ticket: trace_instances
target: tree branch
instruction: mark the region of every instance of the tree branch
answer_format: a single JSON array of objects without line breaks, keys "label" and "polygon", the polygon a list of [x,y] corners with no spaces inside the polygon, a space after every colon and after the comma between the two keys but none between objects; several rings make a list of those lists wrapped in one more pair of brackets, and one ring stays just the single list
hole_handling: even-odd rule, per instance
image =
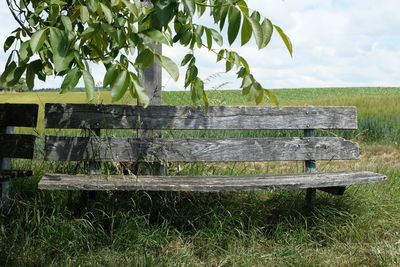
[{"label": "tree branch", "polygon": [[11,0],[6,0],[8,7],[10,11],[14,18],[24,31],[30,36],[32,36],[32,34],[26,27],[23,23],[18,17],[14,10],[13,6],[11,2]]}]

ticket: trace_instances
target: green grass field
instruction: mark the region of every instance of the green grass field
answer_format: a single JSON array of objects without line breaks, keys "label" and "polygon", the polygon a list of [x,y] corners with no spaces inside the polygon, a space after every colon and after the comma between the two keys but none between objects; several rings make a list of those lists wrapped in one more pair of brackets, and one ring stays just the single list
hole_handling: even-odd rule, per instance
[{"label": "green grass field", "polygon": [[[355,105],[358,109],[359,131],[328,133],[334,135],[342,135],[360,142],[362,155],[360,161],[318,162],[317,166],[320,171],[351,170],[369,170],[385,174],[389,177],[388,182],[348,187],[344,196],[338,198],[319,191],[315,210],[309,214],[304,207],[304,190],[220,193],[207,193],[103,192],[98,194],[98,200],[93,208],[83,205],[80,192],[51,192],[37,190],[37,183],[43,173],[56,170],[70,172],[83,167],[62,164],[46,163],[38,159],[33,161],[20,160],[13,163],[15,167],[28,168],[33,167],[36,176],[22,181],[13,181],[11,185],[11,206],[0,210],[0,265],[5,266],[94,266],[118,266],[122,265],[145,266],[400,266],[400,88],[322,88],[318,89],[283,89],[274,91],[282,105]],[[284,163],[202,164],[185,164],[181,174],[241,174],[302,172],[302,163]],[[0,93],[0,102],[31,103],[63,102],[76,103],[85,102],[85,93],[72,93],[61,95],[57,93]],[[208,94],[212,105],[250,105],[239,91],[214,91]],[[165,104],[174,105],[191,104],[188,92],[164,92],[163,99]],[[96,98],[95,103],[110,103],[110,92],[103,92]],[[237,132],[213,132],[212,136],[219,137],[241,134]],[[264,136],[269,134],[261,132],[243,134],[250,136]],[[132,99],[126,98],[121,103],[131,103]],[[40,126],[37,131],[40,135],[44,128]],[[289,131],[280,135],[292,135]]]}]

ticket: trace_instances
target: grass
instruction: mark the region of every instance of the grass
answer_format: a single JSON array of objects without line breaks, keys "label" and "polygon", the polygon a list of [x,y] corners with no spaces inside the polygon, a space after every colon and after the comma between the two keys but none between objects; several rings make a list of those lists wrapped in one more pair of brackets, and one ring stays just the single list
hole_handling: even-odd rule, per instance
[{"label": "grass", "polygon": [[[360,266],[400,266],[400,155],[399,138],[400,90],[396,88],[345,88],[341,89],[319,89],[279,90],[275,91],[283,105],[354,105],[358,107],[360,131],[347,133],[348,137],[357,139],[361,143],[362,155],[360,161],[317,162],[319,171],[350,170],[369,170],[386,174],[390,179],[384,183],[348,187],[344,196],[338,197],[319,192],[315,210],[309,214],[304,207],[304,190],[221,193],[123,192],[102,192],[98,194],[98,200],[92,208],[83,201],[82,194],[78,192],[50,192],[37,190],[37,183],[43,173],[55,168],[59,171],[74,172],[77,167],[62,164],[44,163],[40,160],[28,161],[15,161],[14,165],[23,168],[34,167],[35,177],[25,180],[13,181],[11,186],[12,204],[0,211],[0,265],[8,266],[77,266],[118,266],[122,265],[145,266]],[[182,174],[241,174],[302,172],[302,163],[269,162],[228,165],[218,164],[183,164]],[[0,94],[0,102],[78,102],[84,99],[81,93],[61,95],[53,93],[30,93],[16,95]],[[236,91],[217,91],[210,94],[212,104],[247,104]],[[163,97],[166,104],[188,104],[190,98],[186,92],[166,92]],[[246,136],[266,136],[268,132],[226,132],[215,132],[187,133],[187,135],[199,135],[221,137],[240,134]],[[294,132],[281,132],[282,135],[294,135]],[[169,135],[183,135],[175,132]]]}]

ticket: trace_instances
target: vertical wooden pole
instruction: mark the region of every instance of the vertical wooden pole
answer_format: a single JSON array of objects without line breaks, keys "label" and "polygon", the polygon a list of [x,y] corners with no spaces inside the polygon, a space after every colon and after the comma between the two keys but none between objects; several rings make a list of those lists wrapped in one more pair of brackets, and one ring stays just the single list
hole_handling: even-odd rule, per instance
[{"label": "vertical wooden pole", "polygon": [[[150,99],[149,105],[162,105],[162,69],[157,59],[156,59],[153,65],[142,69],[142,74],[140,77],[141,82],[145,89]],[[146,174],[159,175],[163,176],[167,175],[167,169],[160,163],[156,163],[152,164],[146,163],[148,164],[139,164],[136,172],[140,172],[141,169],[146,169]],[[161,131],[157,130],[138,130],[138,138],[161,138]],[[151,46],[156,53],[162,54],[162,45],[154,42],[149,39],[146,39],[147,45]],[[137,103],[140,105],[142,103]]]},{"label": "vertical wooden pole", "polygon": [[[89,164],[88,169],[89,167],[88,171],[90,175],[97,175],[101,174],[101,163],[97,161],[90,161]],[[87,198],[90,206],[93,207],[95,203],[96,199],[96,191],[89,191],[87,195]],[[100,129],[91,129],[91,132],[92,138],[99,138],[100,136]]]},{"label": "vertical wooden pole", "polygon": [[[306,204],[309,209],[312,210],[314,206],[316,197],[316,189],[314,188],[309,188],[307,189],[306,198]],[[306,173],[315,173],[316,171],[316,162],[313,160],[306,160],[305,163]],[[304,130],[304,137],[314,137],[315,135],[314,130],[310,129],[306,129],[308,130]]]},{"label": "vertical wooden pole", "polygon": [[[9,201],[9,181],[3,181],[5,182],[1,182],[2,193],[1,198],[1,202],[3,207],[8,205]],[[0,169],[5,170],[10,170],[11,168],[11,159],[9,158],[1,158],[0,161]],[[13,127],[4,127],[0,128],[0,133],[9,134],[13,134]]]}]

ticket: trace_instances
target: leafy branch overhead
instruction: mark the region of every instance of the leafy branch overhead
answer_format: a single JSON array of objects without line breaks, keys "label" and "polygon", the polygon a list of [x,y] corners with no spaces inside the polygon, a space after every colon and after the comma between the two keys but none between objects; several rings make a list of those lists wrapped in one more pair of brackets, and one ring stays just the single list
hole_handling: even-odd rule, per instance
[{"label": "leafy branch overhead", "polygon": [[[204,83],[200,77],[196,62],[195,49],[206,48],[215,55],[216,60],[225,62],[227,72],[236,69],[238,78],[242,80],[241,90],[258,104],[267,96],[276,102],[274,96],[255,79],[245,58],[235,52],[224,48],[224,39],[221,33],[226,28],[229,46],[239,41],[242,46],[247,44],[253,38],[259,50],[267,46],[275,28],[292,56],[292,47],[289,39],[281,29],[255,11],[249,9],[245,0],[141,0],[6,0],[10,10],[20,26],[5,41],[3,50],[10,53],[5,69],[1,76],[1,81],[11,85],[16,84],[25,73],[28,88],[33,89],[35,77],[45,82],[47,76],[53,75],[65,77],[60,90],[66,92],[73,90],[79,81],[83,78],[89,102],[94,98],[95,83],[89,68],[88,62],[102,63],[106,69],[103,85],[112,87],[112,100],[117,101],[123,97],[127,91],[145,105],[149,100],[139,79],[142,68],[158,62],[175,81],[179,78],[179,70],[177,64],[169,58],[156,52],[150,44],[149,40],[170,46],[178,43],[188,48],[190,52],[182,59],[181,66],[187,66],[184,86],[191,89],[192,101],[196,104],[202,101],[207,106],[207,99],[204,89]],[[216,29],[196,23],[196,18],[205,15],[206,11],[213,19]]]}]

